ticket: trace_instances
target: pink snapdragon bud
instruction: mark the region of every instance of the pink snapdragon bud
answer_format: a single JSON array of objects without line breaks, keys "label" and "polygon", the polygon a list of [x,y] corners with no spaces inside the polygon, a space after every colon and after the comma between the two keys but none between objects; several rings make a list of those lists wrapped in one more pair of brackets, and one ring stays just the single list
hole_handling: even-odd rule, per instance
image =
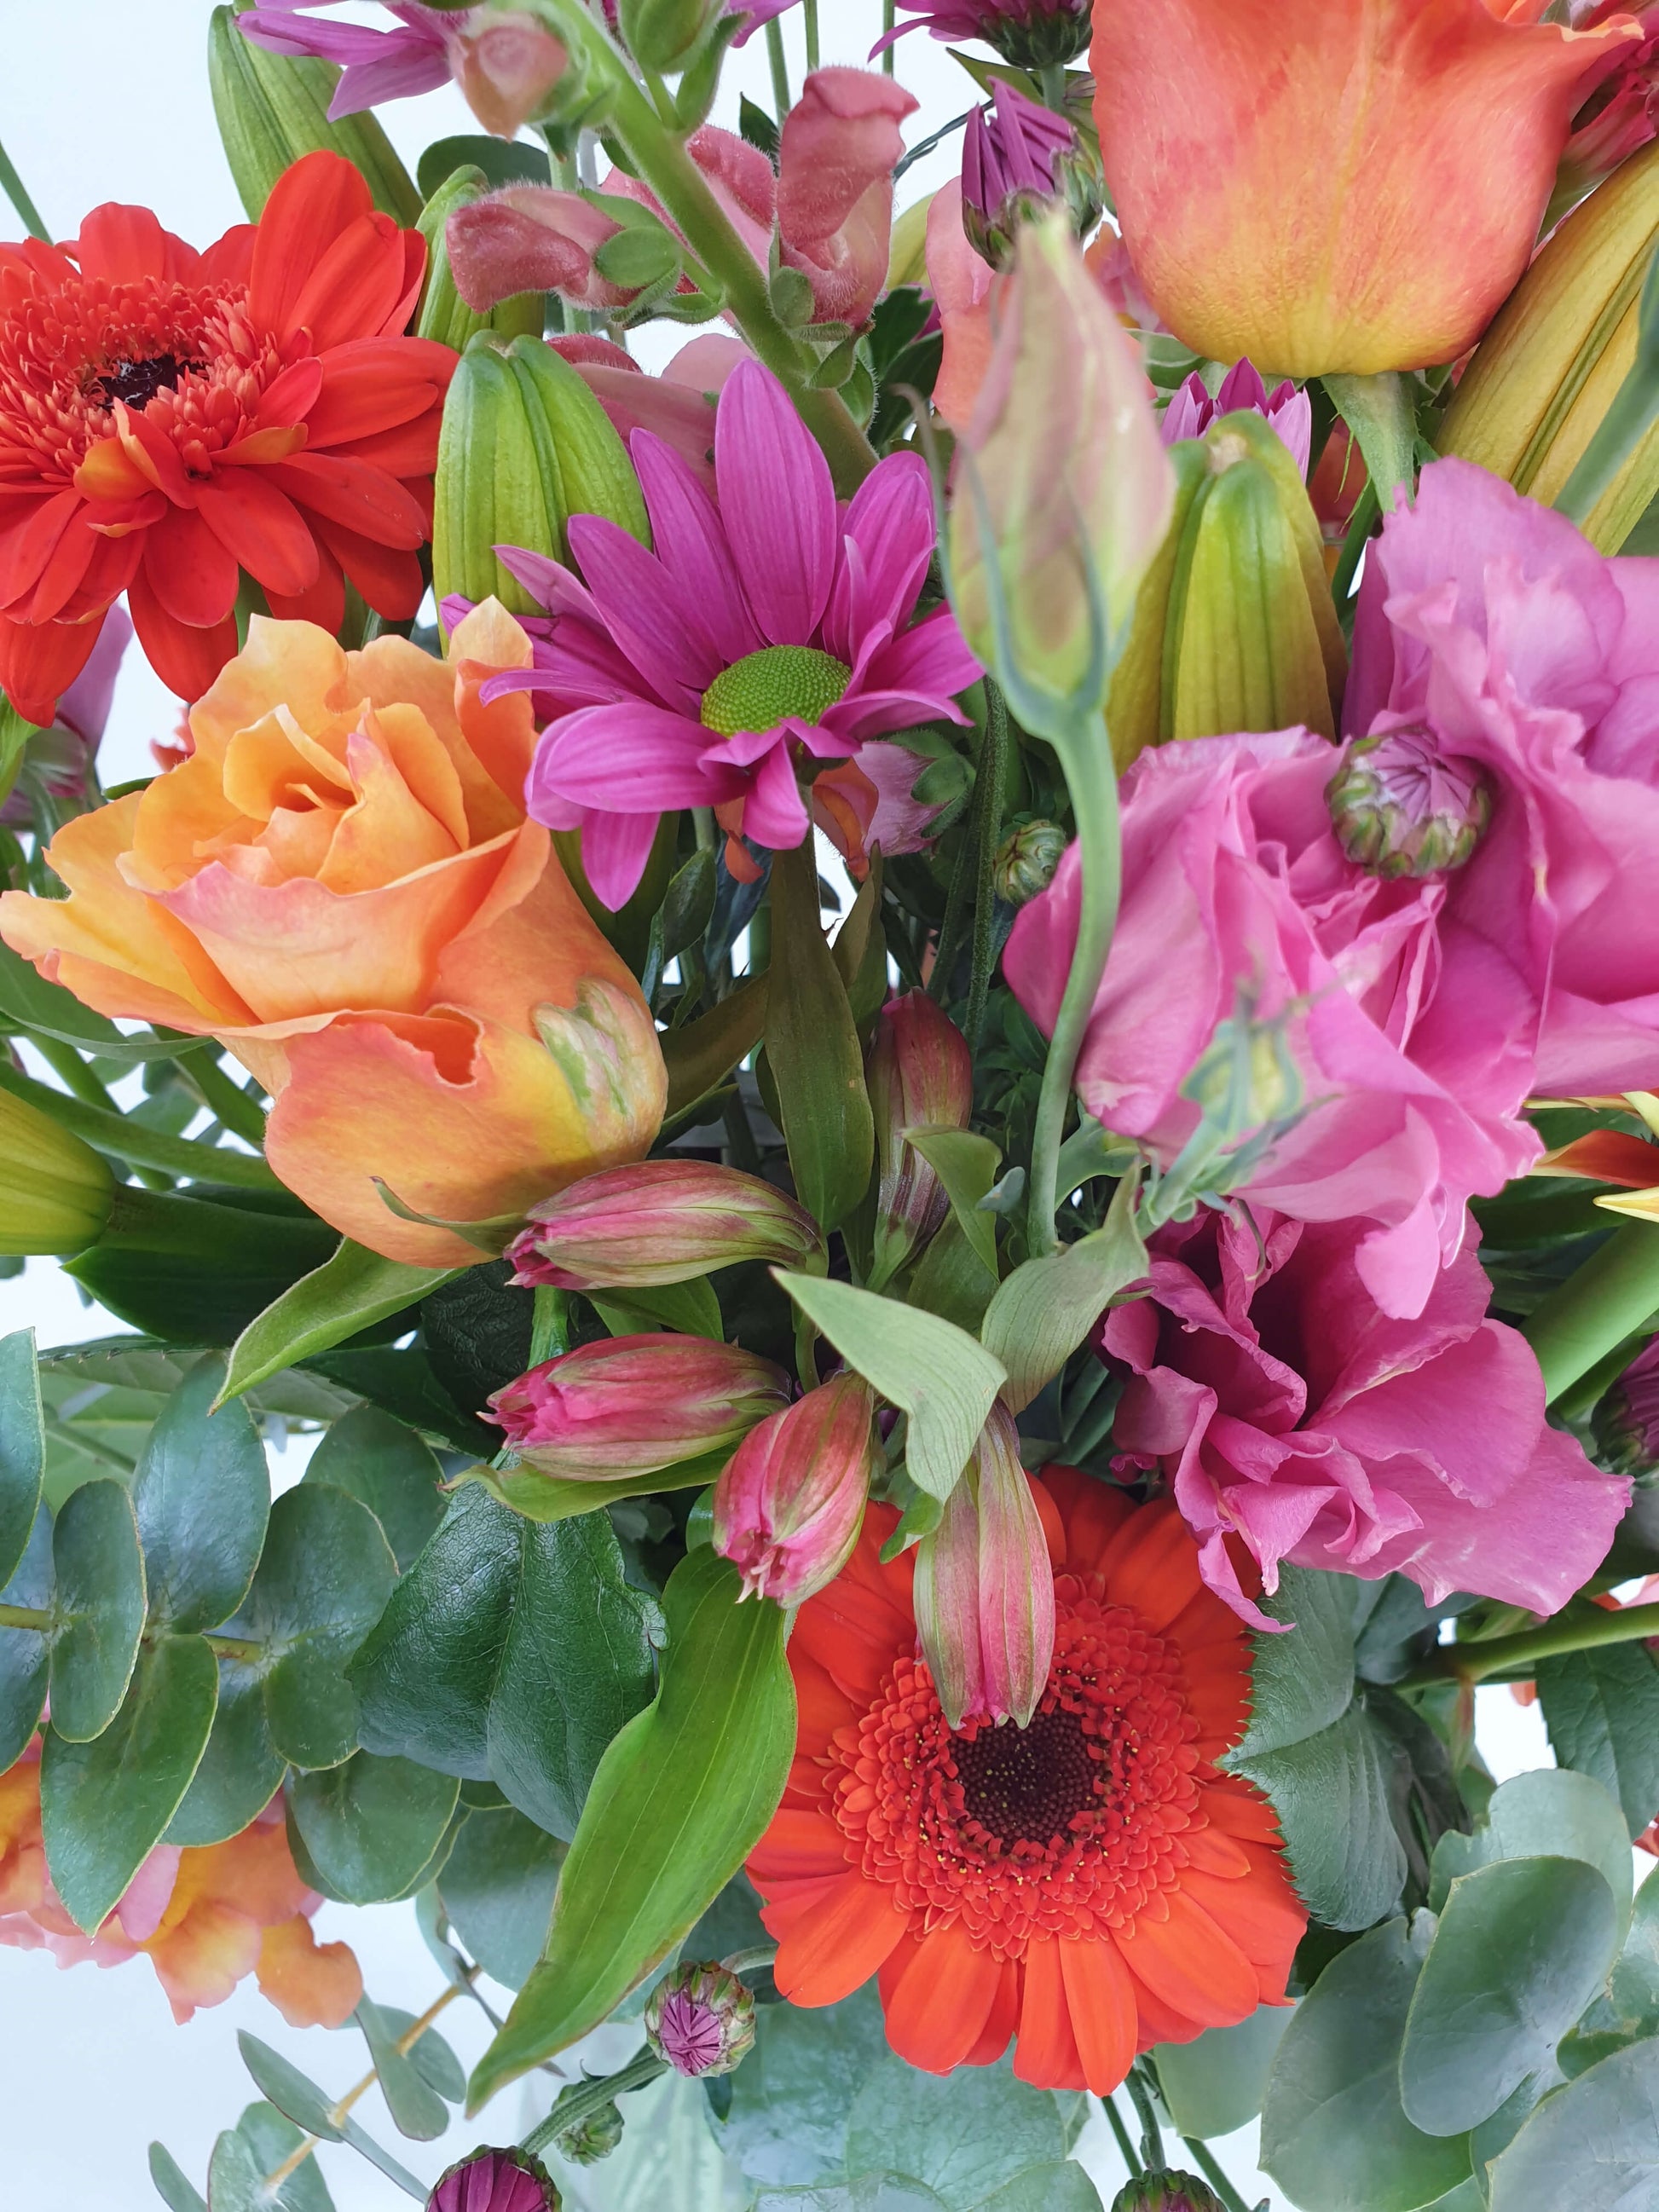
[{"label": "pink snapdragon bud", "polygon": [[451,71],[476,119],[490,133],[509,139],[544,110],[568,70],[570,58],[564,45],[530,14],[514,11],[471,16],[451,36]]},{"label": "pink snapdragon bud", "polygon": [[861,1526],[874,1461],[872,1430],[876,1396],[863,1378],[847,1371],[750,1430],[718,1480],[713,1505],[714,1548],[739,1567],[745,1595],[769,1597],[784,1605],[799,1605],[832,1582],[849,1559]]},{"label": "pink snapdragon bud", "polygon": [[913,1596],[920,1638],[947,1723],[954,1729],[970,1719],[1028,1723],[1045,1686],[1053,1656],[1055,1616],[1053,1568],[1039,1509],[1018,1455],[1018,1438],[1012,1415],[1000,1404],[994,1406],[968,1466],[945,1506],[939,1524],[917,1547]]},{"label": "pink snapdragon bud", "polygon": [[501,1427],[508,1442],[535,1469],[555,1478],[607,1481],[650,1472],[735,1446],[755,1424],[788,1402],[787,1380],[775,1365],[735,1346],[678,1334],[650,1334],[589,1343],[544,1363],[491,1395],[489,1417]]},{"label": "pink snapdragon bud", "polygon": [[1014,234],[1020,223],[1056,202],[1066,203],[1079,235],[1092,229],[1101,212],[1101,180],[1097,166],[1081,155],[1074,127],[1063,117],[1024,96],[1013,85],[999,85],[994,108],[975,109],[969,116],[964,138],[962,177],[963,219],[967,235],[977,252],[995,269],[1006,270],[1012,264]]},{"label": "pink snapdragon bud", "polygon": [[529,2153],[515,2148],[477,2150],[447,2170],[428,2199],[427,2212],[559,2212],[561,2195],[539,2160]]},{"label": "pink snapdragon bud", "polygon": [[973,1065],[963,1036],[923,990],[890,999],[882,1009],[866,1066],[866,1081],[876,1129],[878,1180],[872,1280],[878,1287],[937,1233],[948,1211],[948,1198],[936,1172],[908,1140],[908,1132],[967,1127],[972,1103]]},{"label": "pink snapdragon bud", "polygon": [[680,2075],[694,2077],[723,2075],[735,2070],[755,2041],[755,2002],[751,1992],[738,1977],[717,1964],[686,1964],[672,1969],[648,1997],[642,2024],[650,2047]]},{"label": "pink snapdragon bud", "polygon": [[646,1288],[690,1281],[715,1268],[748,1261],[821,1270],[826,1255],[823,1232],[805,1207],[761,1179],[712,1163],[665,1158],[607,1170],[583,1179],[530,1210],[528,1226],[507,1249],[518,1285],[570,1290]]},{"label": "pink snapdragon bud", "polygon": [[894,169],[904,151],[900,124],[919,106],[914,96],[882,73],[845,67],[817,70],[806,78],[800,98],[784,119],[780,142],[776,210],[785,260],[807,275],[814,294],[817,320],[841,319],[857,325],[867,318],[884,286],[890,253]]},{"label": "pink snapdragon bud", "polygon": [[446,244],[456,289],[468,307],[483,313],[503,300],[524,292],[556,290],[587,307],[605,309],[624,306],[636,295],[605,279],[594,266],[594,254],[623,228],[578,193],[533,184],[514,185],[456,209],[446,225]]},{"label": "pink snapdragon bud", "polygon": [[1159,422],[1164,444],[1199,437],[1227,413],[1249,410],[1261,414],[1276,431],[1305,480],[1310,465],[1312,429],[1312,407],[1310,395],[1285,379],[1269,393],[1259,372],[1249,359],[1235,363],[1212,396],[1196,371],[1188,377],[1171,398]]}]

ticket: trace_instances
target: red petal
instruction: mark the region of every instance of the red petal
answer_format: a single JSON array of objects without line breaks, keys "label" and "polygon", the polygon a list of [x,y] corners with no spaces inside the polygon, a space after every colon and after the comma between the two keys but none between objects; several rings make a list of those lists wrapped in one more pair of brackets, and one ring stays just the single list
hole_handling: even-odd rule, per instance
[{"label": "red petal", "polygon": [[425,542],[427,532],[421,508],[398,481],[358,459],[305,453],[270,467],[267,477],[300,506],[382,545],[411,551]]},{"label": "red petal", "polygon": [[397,307],[401,292],[404,261],[400,232],[391,218],[374,210],[352,223],[328,248],[310,271],[290,310],[290,328],[307,331],[313,348],[319,354],[336,345],[380,329]]},{"label": "red petal", "polygon": [[265,587],[289,594],[304,591],[316,580],[319,564],[318,549],[311,530],[291,501],[269,479],[271,471],[249,469],[237,471],[198,487],[198,505],[207,525],[238,562]]},{"label": "red petal", "polygon": [[238,650],[235,620],[228,618],[210,628],[197,628],[179,623],[161,606],[142,568],[135,575],[128,591],[128,604],[140,646],[157,675],[179,697],[191,702],[202,697]]},{"label": "red petal", "polygon": [[410,422],[340,448],[343,455],[374,466],[398,479],[430,479],[435,472],[442,412],[441,406],[435,401],[423,415]]},{"label": "red petal", "polygon": [[320,516],[314,525],[318,539],[339,562],[350,582],[369,605],[386,620],[410,620],[418,611],[427,582],[416,553],[389,548],[356,534]]},{"label": "red petal", "polygon": [[177,622],[195,628],[209,628],[223,620],[234,607],[240,574],[237,561],[197,512],[172,508],[166,518],[147,533],[143,556],[143,574],[160,605]]},{"label": "red petal", "polygon": [[319,575],[313,584],[300,594],[284,595],[266,588],[266,599],[272,616],[282,620],[306,621],[331,633],[338,632],[345,614],[344,580],[337,559],[325,548],[319,546]]},{"label": "red petal", "polygon": [[188,283],[200,281],[202,257],[182,240],[166,231],[149,209],[110,202],[93,210],[82,222],[76,249],[82,273],[88,278],[119,283],[153,279]]},{"label": "red petal", "polygon": [[76,623],[24,624],[0,618],[0,688],[23,720],[46,727],[53,721],[58,697],[79,675],[90,656],[102,626],[101,619]]},{"label": "red petal", "polygon": [[313,356],[307,355],[286,367],[265,389],[259,401],[258,421],[262,430],[275,426],[290,427],[307,422],[325,386],[325,366]]},{"label": "red petal", "polygon": [[351,162],[325,149],[319,149],[290,166],[274,185],[258,227],[249,274],[249,310],[253,321],[285,341],[300,325],[294,311],[317,265],[337,238],[372,210],[372,195],[367,181]]},{"label": "red petal", "polygon": [[428,254],[426,239],[417,229],[406,229],[402,233],[404,257],[403,292],[383,325],[384,333],[391,335],[404,331],[415,313],[424,281]]},{"label": "red petal", "polygon": [[384,432],[423,415],[447,388],[457,359],[450,349],[432,341],[412,338],[360,339],[331,348],[319,364],[322,392],[307,410],[308,451],[341,445]]},{"label": "red petal", "polygon": [[78,491],[70,487],[35,505],[20,526],[12,526],[0,537],[0,607],[10,607],[33,592],[61,538],[84,504]]},{"label": "red petal", "polygon": [[234,226],[201,255],[203,277],[214,283],[248,285],[253,252],[258,234],[257,227],[250,222]]}]

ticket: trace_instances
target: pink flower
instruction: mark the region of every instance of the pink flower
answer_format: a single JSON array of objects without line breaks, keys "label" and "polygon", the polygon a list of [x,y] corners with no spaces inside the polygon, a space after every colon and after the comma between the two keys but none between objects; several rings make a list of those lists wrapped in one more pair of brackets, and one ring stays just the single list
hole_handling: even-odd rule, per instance
[{"label": "pink flower", "polygon": [[[88,776],[105,733],[121,662],[133,630],[125,607],[118,605],[109,610],[86,666],[59,698],[52,727],[35,732],[29,741],[27,760],[37,769],[48,791],[58,799],[78,803],[88,797]],[[0,823],[27,826],[33,822],[33,808],[27,793],[15,788],[0,807]]]},{"label": "pink flower", "polygon": [[964,193],[961,182],[952,179],[939,189],[929,205],[926,231],[926,257],[928,287],[936,302],[943,331],[942,359],[933,396],[936,408],[951,428],[961,430],[969,422],[989,365],[994,343],[993,299],[1007,280],[999,277],[969,241],[963,223]]},{"label": "pink flower", "polygon": [[532,183],[510,185],[456,209],[446,225],[446,245],[457,290],[466,305],[479,313],[521,292],[557,290],[585,307],[607,309],[627,305],[637,294],[605,280],[594,267],[594,254],[623,228],[580,194]]},{"label": "pink flower", "polygon": [[539,2160],[517,2148],[507,2149],[483,2148],[467,2154],[441,2175],[428,2203],[427,2212],[559,2212],[560,2195]]},{"label": "pink flower", "polygon": [[788,1267],[825,1267],[823,1235],[799,1202],[759,1178],[708,1161],[673,1158],[644,1161],[591,1175],[529,1209],[528,1225],[507,1248],[517,1285],[570,1289],[650,1287],[690,1281],[715,1268],[754,1260]]},{"label": "pink flower", "polygon": [[[931,485],[921,457],[904,453],[881,461],[844,512],[837,508],[826,462],[775,380],[756,362],[741,362],[720,394],[714,435],[718,505],[684,460],[648,432],[631,441],[653,523],[654,554],[601,517],[573,517],[569,541],[586,581],[544,557],[511,551],[502,556],[556,617],[528,670],[501,672],[483,687],[486,702],[513,688],[550,694],[562,708],[541,739],[526,790],[532,815],[557,830],[582,830],[584,867],[601,899],[620,907],[638,884],[663,810],[712,805],[728,833],[728,864],[753,875],[740,836],[775,848],[797,847],[809,833],[808,801],[797,783],[798,763],[860,761],[870,739],[939,718],[964,721],[953,700],[979,673],[945,608],[912,623],[936,535]],[[809,795],[826,830],[846,841],[847,820],[824,804],[822,776]]]},{"label": "pink flower", "polygon": [[1128,1376],[1113,1431],[1127,1470],[1161,1470],[1199,1540],[1204,1580],[1245,1619],[1271,1627],[1242,1589],[1238,1567],[1247,1553],[1272,1592],[1282,1561],[1374,1579],[1400,1571],[1437,1601],[1460,1588],[1546,1613],[1555,1612],[1601,1562],[1630,1496],[1627,1480],[1595,1469],[1576,1441],[1546,1423],[1544,1384],[1534,1357],[1519,1333],[1486,1316],[1489,1284],[1471,1248],[1437,1277],[1420,1316],[1402,1322],[1380,1312],[1362,1273],[1361,1223],[1305,1224],[1261,1211],[1252,1223],[1208,1212],[1154,1241],[1150,1297],[1115,1310],[1102,1326],[1103,1354]]},{"label": "pink flower", "polygon": [[678,1334],[654,1334],[595,1341],[544,1362],[491,1395],[489,1418],[502,1427],[507,1441],[538,1471],[557,1478],[605,1481],[658,1470],[698,1455],[733,1448],[757,1423],[788,1401],[787,1378],[774,1364],[733,1345]]},{"label": "pink flower", "polygon": [[[1300,1109],[1247,1173],[1249,1202],[1308,1221],[1353,1220],[1365,1225],[1354,1262],[1370,1292],[1389,1315],[1419,1315],[1465,1239],[1468,1197],[1497,1191],[1538,1156],[1538,1141],[1520,1117],[1533,1078],[1537,994],[1503,949],[1454,917],[1446,878],[1382,880],[1347,860],[1334,836],[1325,793],[1340,757],[1323,738],[1296,731],[1187,741],[1144,753],[1124,780],[1122,914],[1079,1060],[1076,1087],[1084,1105],[1109,1129],[1136,1138],[1166,1168],[1200,1128],[1202,1109],[1188,1086],[1200,1062],[1241,1014],[1279,1032],[1301,1099],[1263,1097],[1252,1127],[1280,1121],[1287,1104]],[[1017,996],[1046,1034],[1052,1030],[1075,940],[1080,878],[1073,848],[1048,889],[1017,916],[1004,964]]]},{"label": "pink flower", "polygon": [[1285,379],[1269,393],[1254,363],[1244,358],[1230,370],[1212,397],[1196,370],[1188,377],[1172,398],[1161,419],[1161,432],[1165,444],[1201,436],[1215,420],[1230,412],[1249,410],[1261,414],[1277,432],[1306,479],[1310,457],[1313,413],[1310,395]]},{"label": "pink flower", "polygon": [[1659,0],[1632,6],[1612,0],[1578,0],[1571,10],[1571,28],[1579,32],[1596,27],[1615,16],[1632,16],[1645,34],[1643,43],[1623,52],[1613,71],[1601,81],[1573,119],[1573,128],[1559,166],[1551,219],[1593,189],[1625,161],[1659,136]]},{"label": "pink flower", "polygon": [[1600,556],[1571,523],[1468,463],[1446,459],[1424,471],[1416,505],[1393,514],[1367,558],[1344,722],[1352,735],[1407,725],[1428,732],[1449,759],[1478,764],[1492,786],[1492,823],[1468,864],[1447,879],[1447,916],[1521,965],[1541,1005],[1535,1085],[1545,1094],[1574,1097],[1650,1087],[1659,1074],[1659,926],[1649,882],[1659,840],[1659,562]]},{"label": "pink flower", "polygon": [[1089,44],[1091,0],[896,0],[899,11],[916,17],[878,40],[872,54],[912,30],[926,28],[935,40],[981,40],[991,45],[1006,59],[1026,69],[1073,61]]},{"label": "pink flower", "polygon": [[738,1566],[745,1595],[768,1596],[784,1605],[798,1605],[830,1583],[847,1563],[861,1528],[873,1465],[872,1426],[876,1402],[869,1385],[855,1374],[842,1373],[749,1431],[718,1480],[713,1507],[714,1548]]},{"label": "pink flower", "polygon": [[949,1211],[949,1199],[937,1173],[908,1140],[911,1134],[968,1127],[973,1097],[973,1066],[967,1042],[960,1031],[922,990],[890,997],[882,1009],[866,1060],[866,1081],[876,1127],[876,1186],[871,1285],[879,1288],[939,1231]]}]

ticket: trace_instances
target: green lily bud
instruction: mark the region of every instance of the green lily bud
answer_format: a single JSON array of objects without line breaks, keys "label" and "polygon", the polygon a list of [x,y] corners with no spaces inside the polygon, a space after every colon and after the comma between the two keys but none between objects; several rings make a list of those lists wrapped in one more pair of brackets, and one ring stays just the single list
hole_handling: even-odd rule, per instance
[{"label": "green lily bud", "polygon": [[565,530],[571,514],[603,514],[647,544],[649,531],[642,493],[619,435],[580,374],[541,339],[526,335],[507,342],[489,329],[470,339],[446,398],[434,489],[434,581],[441,611],[452,594],[472,602],[494,595],[513,613],[531,613],[538,605],[493,550],[505,544],[563,560],[569,557]]},{"label": "green lily bud", "polygon": [[617,16],[622,36],[630,53],[642,69],[660,74],[681,72],[696,58],[713,25],[724,15],[723,0],[619,0]]},{"label": "green lily bud", "polygon": [[519,335],[540,336],[544,319],[544,295],[536,292],[515,295],[482,313],[469,307],[457,292],[450,264],[445,228],[451,213],[486,196],[491,188],[483,170],[467,165],[455,170],[423,207],[417,225],[428,245],[427,272],[415,325],[415,335],[438,341],[461,353],[479,331],[492,330],[509,338]]},{"label": "green lily bud", "polygon": [[613,2100],[554,2137],[554,2146],[561,2156],[574,2164],[586,2166],[603,2160],[621,2145],[625,2125],[618,2106]]},{"label": "green lily bud", "polygon": [[1425,877],[1457,869],[1470,859],[1490,819],[1492,803],[1489,784],[1477,764],[1445,757],[1431,731],[1419,724],[1407,723],[1352,742],[1326,793],[1338,839],[1350,859],[1383,879]]},{"label": "green lily bud", "polygon": [[1052,880],[1068,842],[1066,833],[1055,823],[1042,818],[1031,820],[1014,830],[1000,847],[993,862],[993,883],[997,896],[1016,908],[1027,903],[1045,890]]},{"label": "green lily bud", "polygon": [[420,214],[420,195],[378,120],[368,111],[331,121],[326,112],[340,74],[338,68],[320,59],[278,54],[251,43],[236,27],[237,9],[222,4],[212,10],[209,33],[209,76],[215,115],[231,174],[249,220],[258,222],[276,179],[297,159],[322,148],[353,162],[369,183],[375,205],[403,226],[413,225]]},{"label": "green lily bud", "polygon": [[1111,2212],[1224,2212],[1223,2203],[1205,2181],[1185,2172],[1167,2171],[1144,2173],[1127,2184],[1114,2200]]},{"label": "green lily bud", "polygon": [[107,1164],[98,1152],[45,1114],[7,1092],[0,1092],[0,1255],[72,1255],[97,1243],[107,1226],[114,1199],[115,1179]]},{"label": "green lily bud", "polygon": [[1139,593],[1129,645],[1115,674],[1107,717],[1120,771],[1150,745],[1182,738],[1305,726],[1334,738],[1346,667],[1346,649],[1326,576],[1320,529],[1295,462],[1272,426],[1259,413],[1243,411],[1220,417],[1199,440],[1181,441],[1170,449],[1177,484],[1175,519]]}]

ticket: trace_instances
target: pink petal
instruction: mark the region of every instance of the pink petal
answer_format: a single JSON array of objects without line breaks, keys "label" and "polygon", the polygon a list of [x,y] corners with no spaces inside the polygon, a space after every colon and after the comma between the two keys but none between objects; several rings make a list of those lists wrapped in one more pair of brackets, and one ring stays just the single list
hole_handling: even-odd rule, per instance
[{"label": "pink petal", "polygon": [[621,908],[638,887],[648,860],[660,818],[659,815],[610,813],[593,810],[582,826],[582,863],[590,884],[605,905],[614,911]]},{"label": "pink petal", "polygon": [[562,720],[545,733],[538,750],[527,785],[527,810],[539,821],[544,793],[611,813],[715,805],[744,793],[745,784],[740,770],[701,766],[709,734],[693,720],[641,701],[585,708]]},{"label": "pink petal", "polygon": [[718,659],[726,665],[760,648],[763,641],[749,617],[738,574],[714,503],[690,466],[664,441],[641,430],[630,441],[630,453],[645,494],[657,553],[665,570],[684,588],[685,597]]},{"label": "pink petal", "polygon": [[756,842],[775,849],[792,849],[799,845],[808,833],[809,823],[787,745],[779,744],[765,756],[744,798],[743,833]]},{"label": "pink petal", "polygon": [[720,514],[750,607],[766,640],[774,644],[811,643],[824,613],[836,568],[836,501],[828,464],[775,378],[757,362],[740,362],[722,392],[716,418],[715,462]]},{"label": "pink petal", "polygon": [[573,515],[568,526],[571,548],[580,563],[599,616],[614,640],[665,704],[694,711],[722,665],[695,612],[693,595],[665,571],[661,562],[626,532],[604,516]]}]

